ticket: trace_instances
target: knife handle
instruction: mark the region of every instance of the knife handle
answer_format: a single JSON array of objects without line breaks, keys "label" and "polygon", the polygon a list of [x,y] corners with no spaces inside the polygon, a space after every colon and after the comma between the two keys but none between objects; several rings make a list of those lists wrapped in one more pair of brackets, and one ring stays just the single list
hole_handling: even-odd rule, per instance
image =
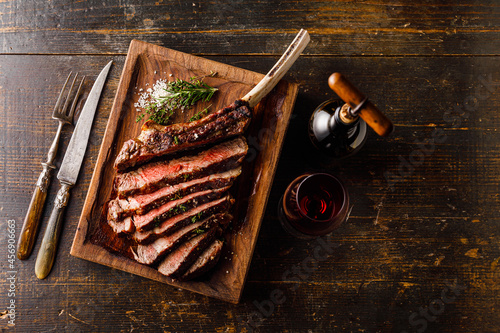
[{"label": "knife handle", "polygon": [[53,165],[46,163],[42,163],[43,169],[38,179],[22,228],[17,247],[17,256],[20,260],[24,260],[28,258],[32,251],[35,240],[47,193],[52,171],[55,167]]},{"label": "knife handle", "polygon": [[54,203],[54,207],[49,218],[48,224],[44,234],[40,248],[37,257],[35,265],[35,273],[38,278],[43,279],[49,274],[53,265],[54,261],[62,224],[62,219],[64,210],[68,202],[69,196],[69,191],[73,185],[67,183],[61,182],[61,187],[58,192]]}]

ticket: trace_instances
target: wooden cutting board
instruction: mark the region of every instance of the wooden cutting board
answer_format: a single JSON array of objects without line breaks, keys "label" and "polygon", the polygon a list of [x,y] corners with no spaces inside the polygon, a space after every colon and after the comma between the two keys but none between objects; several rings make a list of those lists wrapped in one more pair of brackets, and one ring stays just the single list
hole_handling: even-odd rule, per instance
[{"label": "wooden cutting board", "polygon": [[135,122],[139,114],[135,105],[141,93],[149,88],[159,79],[185,79],[217,72],[216,76],[203,79],[206,83],[219,89],[209,103],[198,103],[194,109],[176,113],[172,122],[184,122],[211,103],[210,111],[214,112],[232,103],[243,96],[262,79],[264,75],[136,40],[132,40],[130,46],[97,161],[71,250],[71,255],[84,259],[142,276],[154,280],[234,303],[240,299],[263,217],[285,135],[298,91],[298,85],[282,81],[254,109],[254,117],[246,136],[249,142],[249,152],[243,166],[244,170],[233,190],[236,199],[234,228],[227,236],[224,251],[218,264],[210,273],[196,281],[179,282],[164,276],[155,269],[138,263],[112,251],[125,245],[121,239],[106,231],[106,226],[101,217],[104,205],[109,199],[115,174],[113,163],[124,141],[138,136],[143,121]]}]

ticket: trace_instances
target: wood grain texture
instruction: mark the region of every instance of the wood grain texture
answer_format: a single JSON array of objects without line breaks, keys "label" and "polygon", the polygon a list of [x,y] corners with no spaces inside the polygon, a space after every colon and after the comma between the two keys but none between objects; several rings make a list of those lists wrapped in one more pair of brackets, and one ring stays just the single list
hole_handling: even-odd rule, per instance
[{"label": "wood grain texture", "polygon": [[[71,251],[72,255],[155,280],[235,303],[239,301],[260,228],[281,147],[298,90],[298,85],[281,81],[273,91],[254,108],[253,120],[248,131],[249,135],[258,135],[260,140],[259,144],[263,149],[259,152],[250,142],[249,151],[243,165],[243,171],[236,195],[236,213],[233,232],[227,234],[225,252],[224,256],[232,258],[231,262],[226,260],[219,264],[204,280],[182,282],[173,280],[164,276],[155,269],[138,263],[126,257],[110,253],[109,249],[127,254],[130,245],[120,240],[112,233],[101,231],[107,227],[107,222],[102,219],[104,206],[110,200],[115,176],[114,162],[124,142],[139,135],[143,121],[137,123],[137,104],[141,89],[148,90],[158,79],[171,80],[202,76],[215,72],[216,76],[203,79],[207,84],[218,89],[216,96],[210,101],[212,111],[221,109],[247,94],[250,89],[262,79],[263,75],[139,41],[133,39],[129,49],[101,148],[73,244]],[[208,106],[198,103],[194,108],[174,115],[172,123],[184,122]]]},{"label": "wood grain texture", "polygon": [[[466,288],[428,324],[424,332],[497,332],[500,325],[499,243],[500,129],[500,66],[498,40],[498,7],[495,1],[444,2],[440,1],[392,2],[305,1],[195,2],[143,1],[101,2],[64,2],[2,1],[0,73],[0,226],[0,258],[7,258],[7,220],[15,220],[17,238],[38,174],[57,126],[49,116],[69,70],[75,67],[91,81],[109,60],[115,61],[101,98],[83,167],[66,212],[57,261],[49,278],[41,282],[34,276],[34,258],[16,262],[17,332],[65,331],[70,332],[106,331],[129,332],[277,332],[416,332],[424,326],[410,324],[410,316],[430,306],[453,280]],[[234,305],[73,257],[69,253],[96,161],[131,38],[138,38],[189,53],[202,54],[215,61],[265,74],[294,34],[295,24],[311,31],[312,42],[285,79],[301,86],[283,148],[240,304]],[[316,154],[307,142],[306,124],[314,107],[333,95],[326,81],[332,72],[342,72],[393,121],[397,130],[385,140],[371,132],[363,150],[348,160],[333,162]],[[313,256],[317,243],[298,241],[284,233],[275,216],[279,198],[290,181],[305,170],[325,170],[340,176],[347,184],[354,204],[349,220],[330,238],[335,252],[316,265],[306,259]],[[411,152],[421,150],[420,142],[432,139],[436,129],[444,131],[447,140],[426,147],[432,152],[391,190],[383,174],[389,171],[396,175],[402,159],[409,160]],[[8,262],[0,260],[0,328],[6,327]],[[265,304],[274,290],[281,290],[286,299],[264,316],[256,305]],[[51,204],[46,206],[40,232],[44,230]],[[64,130],[61,147],[68,145],[70,131]],[[49,201],[55,196],[57,183],[48,192]]]},{"label": "wood grain texture", "polygon": [[126,54],[130,40],[135,38],[192,54],[270,54],[279,55],[300,28],[309,30],[313,41],[306,53],[348,57],[358,55],[496,55],[500,46],[500,10],[495,1],[481,1],[473,0],[449,3],[423,0],[407,2],[378,0],[374,1],[265,1],[253,0],[249,1],[233,0],[188,2],[169,0],[124,1],[111,3],[95,0],[73,2],[58,0],[48,2],[32,0],[12,0],[0,2],[0,39],[3,53],[98,54]]},{"label": "wood grain texture", "polygon": [[[34,258],[16,264],[20,272],[16,299],[22,311],[17,326],[19,331],[55,330],[77,331],[100,330],[112,320],[116,331],[243,331],[254,322],[256,331],[349,331],[362,330],[380,332],[417,330],[409,322],[409,316],[439,297],[447,282],[456,281],[468,287],[432,322],[428,322],[428,331],[457,332],[482,332],[495,331],[500,319],[496,310],[499,298],[498,193],[500,175],[499,100],[497,92],[500,85],[499,61],[496,57],[431,59],[424,57],[332,59],[328,57],[301,58],[285,79],[301,83],[301,88],[290,123],[245,287],[240,304],[232,305],[120,271],[72,257],[69,253],[123,67],[125,57],[113,57],[116,66],[112,68],[96,115],[86,159],[65,215],[66,224],[62,232],[58,258],[49,279],[38,281],[34,275]],[[55,128],[50,116],[51,108],[70,67],[77,67],[92,79],[110,58],[103,56],[0,56],[4,68],[0,76],[2,114],[0,138],[3,144],[0,175],[4,190],[0,194],[4,219],[15,219],[19,228],[43,159]],[[305,170],[332,171],[347,183],[354,205],[348,222],[331,237],[336,251],[303,278],[296,274],[283,278],[285,271],[293,269],[314,253],[316,243],[295,240],[284,233],[276,218],[276,206],[288,182]],[[350,159],[337,163],[318,156],[307,143],[306,122],[315,107],[327,98],[334,97],[327,83],[328,75],[339,68],[395,122],[396,130],[390,138],[382,139],[371,133],[362,151]],[[398,172],[399,156],[408,159],[419,143],[431,137],[436,128],[442,129],[449,139],[435,146],[435,151],[391,192],[383,175],[385,171]],[[277,58],[211,57],[220,62],[264,73]],[[477,108],[457,127],[443,119],[446,112],[459,115],[453,106],[462,104],[468,95],[487,97],[478,101]],[[260,320],[254,301],[263,303],[275,289],[283,291],[286,301],[275,308],[271,315]],[[6,291],[6,261],[1,264],[0,288]],[[380,84],[379,72],[387,72],[390,80]],[[481,81],[482,75],[491,83],[491,94]],[[49,199],[54,197],[58,186],[50,186]],[[63,146],[67,145],[70,133],[63,132]],[[47,82],[54,69],[61,73]],[[0,255],[5,257],[7,248],[1,247]],[[3,232],[0,244],[7,243]],[[50,211],[47,206],[44,221]]]}]

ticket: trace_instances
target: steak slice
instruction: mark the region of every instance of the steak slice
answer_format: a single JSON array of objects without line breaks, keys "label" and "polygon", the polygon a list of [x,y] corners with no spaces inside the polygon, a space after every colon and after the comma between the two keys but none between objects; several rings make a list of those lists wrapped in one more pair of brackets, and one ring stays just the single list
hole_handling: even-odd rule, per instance
[{"label": "steak slice", "polygon": [[252,113],[247,102],[237,100],[232,104],[214,113],[208,115],[201,119],[196,121],[165,126],[157,124],[152,121],[148,121],[142,126],[141,133],[137,138],[129,140],[125,142],[115,161],[114,167],[119,171],[123,171],[131,167],[142,164],[156,157],[201,146],[209,143],[213,143],[234,136],[242,134],[248,126],[252,117]]},{"label": "steak slice", "polygon": [[171,186],[164,187],[152,193],[136,195],[132,197],[128,197],[124,199],[116,198],[112,200],[108,203],[108,220],[119,220],[131,215],[136,214],[141,215],[172,200],[181,198],[189,194],[210,189],[216,189],[232,185],[234,181],[241,173],[241,166],[234,169],[221,173],[211,175]]},{"label": "steak slice", "polygon": [[162,221],[192,209],[200,205],[220,198],[230,187],[224,187],[216,190],[208,190],[191,194],[181,199],[168,202],[164,205],[150,211],[144,215],[133,215],[124,219],[131,219],[137,231],[144,231],[160,225]]},{"label": "steak slice", "polygon": [[114,188],[119,197],[123,198],[136,193],[150,193],[168,185],[174,185],[192,179],[204,177],[214,172],[220,172],[229,170],[239,166],[246,154],[248,149],[246,141],[243,137],[239,137],[230,141],[221,143],[197,154],[183,157],[166,161],[150,163],[136,170],[125,173],[119,174],[115,177],[114,184]]},{"label": "steak slice", "polygon": [[149,243],[165,235],[170,234],[191,223],[193,223],[214,214],[227,211],[234,202],[234,200],[228,195],[220,199],[201,205],[183,213],[175,216],[164,221],[159,225],[150,230],[144,231],[138,231],[136,230],[133,236],[136,241],[141,244]]},{"label": "steak slice", "polygon": [[189,268],[179,279],[183,281],[191,280],[196,278],[204,274],[213,268],[217,263],[220,257],[222,250],[223,246],[223,242],[217,239],[198,257],[198,258]]},{"label": "steak slice", "polygon": [[164,260],[159,264],[158,271],[164,275],[172,278],[176,278],[182,276],[204,250],[208,246],[209,246],[216,236],[217,228],[212,228],[182,244],[175,250],[166,256]]},{"label": "steak slice", "polygon": [[221,224],[227,224],[232,220],[232,216],[224,213],[213,215],[202,221],[192,223],[172,234],[158,239],[151,244],[143,245],[139,244],[133,253],[135,260],[142,264],[151,265],[155,263],[165,255],[170,252],[180,244],[199,234],[200,231],[216,227]]},{"label": "steak slice", "polygon": [[129,233],[133,232],[135,227],[132,221],[133,220],[120,220],[122,221],[111,220],[107,220],[108,223],[116,234]]},{"label": "steak slice", "polygon": [[220,198],[230,187],[224,187],[224,188],[213,190],[208,190],[191,194],[183,198],[173,201],[171,201],[160,207],[150,211],[144,215],[134,215],[126,217],[122,221],[108,220],[108,223],[117,234],[128,233],[130,234],[136,230],[140,232],[152,229],[155,227],[160,225],[164,220],[175,216],[200,205],[207,202]]}]

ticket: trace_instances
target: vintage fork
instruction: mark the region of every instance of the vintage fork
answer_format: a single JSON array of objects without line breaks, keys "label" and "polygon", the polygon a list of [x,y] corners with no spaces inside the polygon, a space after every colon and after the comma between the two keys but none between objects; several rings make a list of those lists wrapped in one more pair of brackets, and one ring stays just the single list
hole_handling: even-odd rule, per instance
[{"label": "vintage fork", "polygon": [[70,101],[71,93],[77,80],[78,72],[73,79],[63,105],[64,92],[73,72],[70,72],[57,100],[52,116],[52,118],[58,120],[58,126],[56,134],[48,153],[47,162],[42,163],[43,169],[38,179],[21,232],[17,247],[17,257],[22,260],[27,259],[32,251],[42,211],[47,193],[52,171],[57,167],[53,164],[57,151],[60,137],[62,129],[65,124],[72,124],[75,110],[85,77],[83,77],[72,100],[71,106],[68,112],[68,108]]}]

